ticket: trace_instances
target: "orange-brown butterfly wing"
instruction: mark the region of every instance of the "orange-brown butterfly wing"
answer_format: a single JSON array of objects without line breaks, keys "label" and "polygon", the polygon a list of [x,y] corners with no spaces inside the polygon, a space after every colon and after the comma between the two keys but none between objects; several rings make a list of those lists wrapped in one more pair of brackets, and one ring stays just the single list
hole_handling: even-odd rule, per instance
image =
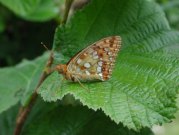
[{"label": "orange-brown butterfly wing", "polygon": [[86,48],[81,51],[70,60],[67,65],[67,73],[72,74],[76,77],[81,81],[87,81],[100,80],[104,81],[109,79],[112,73],[112,72],[114,65],[115,60],[119,50],[121,47],[121,40],[120,36],[112,36],[100,40],[98,41]]}]

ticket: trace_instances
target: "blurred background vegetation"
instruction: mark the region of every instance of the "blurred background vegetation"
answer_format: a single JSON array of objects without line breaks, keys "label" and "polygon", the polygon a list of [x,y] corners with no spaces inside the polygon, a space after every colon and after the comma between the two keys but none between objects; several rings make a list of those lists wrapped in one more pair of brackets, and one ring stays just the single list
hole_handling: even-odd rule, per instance
[{"label": "blurred background vegetation", "polygon": [[[49,48],[51,48],[53,42],[53,38],[55,30],[61,20],[60,20],[63,13],[63,4],[64,0],[53,0],[57,3],[55,4],[54,9],[55,14],[50,14],[46,17],[39,14],[39,19],[37,12],[37,16],[33,16],[27,17],[19,16],[10,9],[3,2],[3,0],[0,0],[0,67],[12,66],[18,63],[24,59],[33,59],[42,54],[46,50],[41,44],[42,41]],[[179,0],[150,0],[157,2],[161,7],[164,11],[172,29],[179,30]],[[179,113],[176,113],[176,119],[172,123],[166,124],[162,127],[158,126],[154,127],[153,129],[157,135],[179,135]],[[89,0],[75,0],[73,7],[72,5],[72,10],[75,11],[82,7]],[[179,97],[178,99],[178,106],[179,104]],[[61,8],[58,8],[59,4]]]},{"label": "blurred background vegetation", "polygon": [[[14,65],[18,63],[23,59],[32,59],[42,54],[46,50],[41,44],[42,41],[50,49],[52,46],[55,29],[59,24],[63,15],[63,11],[65,4],[64,0],[50,0],[40,1],[41,3],[34,2],[28,1],[32,6],[36,5],[37,10],[30,7],[21,7],[26,6],[25,2],[21,4],[21,0],[16,1],[17,5],[13,5],[12,0],[0,0],[0,67],[10,66]],[[75,0],[72,6],[71,15],[73,11],[74,11],[80,8],[90,0]],[[44,4],[41,7],[40,4]],[[38,8],[42,7],[42,9]]]}]

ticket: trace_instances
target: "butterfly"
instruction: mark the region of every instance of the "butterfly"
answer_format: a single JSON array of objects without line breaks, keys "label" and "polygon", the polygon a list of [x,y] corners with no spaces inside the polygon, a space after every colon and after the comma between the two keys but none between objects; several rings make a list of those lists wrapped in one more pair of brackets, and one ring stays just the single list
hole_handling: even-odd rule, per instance
[{"label": "butterfly", "polygon": [[60,64],[56,66],[56,70],[65,77],[65,79],[75,82],[84,82],[100,80],[100,81],[104,81],[108,80],[111,76],[115,61],[118,53],[121,47],[121,37],[119,36],[111,36],[102,39],[85,48],[78,53],[73,57],[71,58],[67,64]]}]

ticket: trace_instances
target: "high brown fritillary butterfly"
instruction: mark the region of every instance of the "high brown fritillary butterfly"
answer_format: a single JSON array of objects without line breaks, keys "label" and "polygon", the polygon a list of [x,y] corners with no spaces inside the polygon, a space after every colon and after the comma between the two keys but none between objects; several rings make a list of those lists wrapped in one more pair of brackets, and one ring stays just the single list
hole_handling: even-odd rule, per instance
[{"label": "high brown fritillary butterfly", "polygon": [[121,40],[120,36],[112,36],[100,40],[96,42],[84,49],[78,53],[66,64],[60,64],[56,66],[56,70],[60,73],[63,74],[66,79],[69,80],[76,82],[77,81],[83,81],[81,82],[99,80],[104,81],[108,80],[111,76],[114,65],[115,60],[119,50],[121,47]]}]

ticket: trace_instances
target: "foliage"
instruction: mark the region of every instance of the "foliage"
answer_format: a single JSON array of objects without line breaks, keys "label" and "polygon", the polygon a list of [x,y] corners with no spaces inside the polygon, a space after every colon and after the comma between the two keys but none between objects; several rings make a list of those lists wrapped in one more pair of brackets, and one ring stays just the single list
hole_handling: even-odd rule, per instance
[{"label": "foliage", "polygon": [[[43,103],[40,99],[34,108],[23,130],[23,135],[54,134],[94,134],[98,132],[102,134],[152,134],[149,128],[156,124],[163,124],[172,120],[176,111],[176,96],[179,87],[178,83],[179,79],[179,61],[178,57],[179,45],[179,32],[172,30],[169,25],[163,12],[159,6],[152,2],[141,0],[93,0],[85,7],[75,13],[66,25],[57,27],[54,38],[53,50],[55,51],[55,62],[65,63],[80,50],[92,43],[104,37],[114,35],[120,35],[122,38],[122,49],[118,56],[112,78],[109,81],[103,82],[83,83],[84,88],[79,84],[63,80],[63,77],[56,72],[52,73],[44,82],[39,89],[38,92],[44,100],[49,102],[56,101],[56,103]],[[12,134],[15,118],[18,106],[14,106],[14,108],[8,109],[19,102],[24,106],[28,103],[29,97],[34,90],[38,82],[40,76],[44,68],[45,63],[49,54],[47,53],[31,61],[24,61],[16,66],[4,68],[0,69],[0,113],[0,127],[3,127],[2,134]],[[50,15],[39,17],[39,11],[33,12],[35,8],[31,9],[31,5],[26,9],[23,2],[17,1],[18,6],[11,7],[10,0],[6,2],[2,3],[21,17],[33,21],[43,21],[56,15]],[[68,105],[69,101],[64,100],[66,96],[72,97],[76,100],[69,100],[73,107]],[[41,6],[40,1],[35,0],[34,3]],[[20,4],[23,12],[17,10]],[[46,9],[47,5],[40,8]],[[87,92],[84,86],[90,90]],[[35,13],[33,17],[30,13]],[[7,127],[12,127],[8,131]],[[53,9],[50,13],[56,8],[49,7]]]},{"label": "foliage", "polygon": [[59,3],[55,3],[55,0],[27,0],[21,1],[23,0],[16,0],[14,3],[14,0],[0,0],[0,2],[10,9],[11,10],[17,15],[25,19],[32,21],[45,21],[54,18],[56,16],[57,16],[59,9],[58,9],[60,2]]},{"label": "foliage", "polygon": [[[162,51],[163,48],[169,50],[171,45],[179,41],[178,40],[179,32],[171,31],[163,13],[159,7],[152,3],[140,0],[138,1],[127,0],[117,1],[106,1],[101,4],[100,0],[94,1],[82,11],[77,12],[69,24],[64,27],[59,27],[56,32],[54,44],[54,48],[57,49],[62,46],[62,52],[70,57],[84,47],[103,37],[111,35],[121,35],[123,42],[123,47],[116,63],[116,67],[112,79],[106,82],[87,83],[82,85],[90,90],[90,92],[86,91],[79,83],[72,83],[63,80],[61,76],[56,73],[50,76],[40,88],[40,93],[45,101],[56,101],[57,99],[61,99],[68,93],[72,94],[84,104],[93,109],[96,110],[101,108],[104,112],[108,116],[117,123],[121,122],[129,128],[137,130],[143,127],[150,127],[155,124],[159,124],[170,121],[176,111],[175,102],[176,91],[178,87],[177,83],[179,79],[178,76],[178,66],[179,62],[177,58],[171,54]],[[86,17],[90,17],[90,20]]]},{"label": "foliage", "polygon": [[[117,125],[107,117],[100,111],[96,111],[96,112],[86,107],[79,106],[63,105],[58,103],[44,103],[43,101],[39,100],[38,101],[33,110],[34,110],[30,116],[24,129],[22,133],[24,135],[46,135],[53,134],[57,135],[61,134],[74,135],[89,135],[98,133],[99,134],[112,135],[116,135],[120,134],[125,135],[152,135],[154,134],[150,131],[151,130],[146,128],[141,130],[141,132],[139,133],[122,126],[122,124],[118,125]],[[9,110],[1,114],[0,119],[0,127],[4,130],[1,130],[1,135],[11,135],[13,131],[13,129],[15,118],[17,114],[18,110],[17,111],[18,106],[17,105],[15,106]]]},{"label": "foliage", "polygon": [[0,112],[6,110],[13,105],[17,104],[17,103],[20,99],[23,105],[27,101],[32,92],[35,88],[37,84],[41,73],[44,67],[45,62],[47,58],[47,55],[43,55],[45,56],[42,56],[33,61],[29,61],[25,60],[21,63],[14,67],[2,68],[0,71],[1,76],[0,77],[1,82],[0,89]]},{"label": "foliage", "polygon": [[161,7],[162,7],[166,14],[166,16],[171,26],[172,27],[178,30],[179,30],[179,15],[178,17],[179,12],[178,7],[179,9],[179,1],[177,0],[155,0],[160,3]]}]

